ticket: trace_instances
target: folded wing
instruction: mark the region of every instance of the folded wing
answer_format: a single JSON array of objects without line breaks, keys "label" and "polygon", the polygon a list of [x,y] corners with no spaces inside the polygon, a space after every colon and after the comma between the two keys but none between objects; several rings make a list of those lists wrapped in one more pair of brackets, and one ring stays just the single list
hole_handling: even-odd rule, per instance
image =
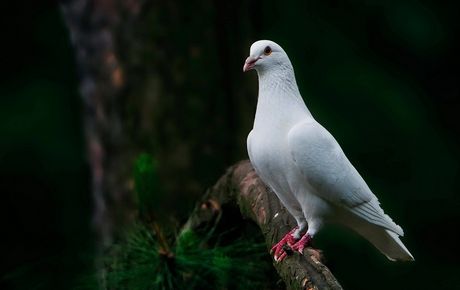
[{"label": "folded wing", "polygon": [[292,157],[304,177],[310,185],[315,189],[315,193],[324,199],[350,212],[364,220],[371,223],[382,227],[402,236],[404,231],[393,222],[391,218],[383,212],[376,197],[360,175],[345,155],[338,143],[332,135],[317,122],[306,122],[298,124],[291,129],[288,134],[288,142]]}]

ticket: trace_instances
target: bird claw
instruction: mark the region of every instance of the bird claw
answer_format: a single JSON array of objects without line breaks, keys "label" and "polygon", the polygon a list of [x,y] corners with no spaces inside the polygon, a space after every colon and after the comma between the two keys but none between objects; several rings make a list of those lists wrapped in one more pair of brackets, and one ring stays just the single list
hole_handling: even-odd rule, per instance
[{"label": "bird claw", "polygon": [[296,250],[301,254],[303,254],[304,249],[308,246],[312,246],[312,237],[307,233],[299,240],[296,242],[292,235],[297,228],[296,228],[289,233],[278,243],[271,249],[271,254],[274,250],[275,252],[274,258],[277,263],[279,263],[286,257],[288,253],[287,252],[282,246],[286,244],[289,245],[292,250]]},{"label": "bird claw", "polygon": [[303,254],[303,252],[306,246],[312,245],[312,236],[311,238],[310,234],[306,233],[302,238],[293,245],[291,246],[292,250],[296,250],[301,254]]},{"label": "bird claw", "polygon": [[281,262],[285,257],[287,254],[286,252],[283,252],[280,256],[279,258],[275,256],[275,260],[277,263],[277,264]]},{"label": "bird claw", "polygon": [[290,246],[296,243],[296,239],[292,236],[294,233],[298,228],[299,227],[296,227],[291,231],[282,239],[278,243],[273,246],[270,252],[271,253],[275,252],[274,257],[275,261],[277,261],[277,263],[281,262],[287,254],[283,247],[286,244]]}]

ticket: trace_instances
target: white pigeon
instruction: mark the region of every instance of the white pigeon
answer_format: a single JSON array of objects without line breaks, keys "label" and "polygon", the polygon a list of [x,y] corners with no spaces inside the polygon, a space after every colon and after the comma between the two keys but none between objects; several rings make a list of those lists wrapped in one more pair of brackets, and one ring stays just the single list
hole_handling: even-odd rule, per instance
[{"label": "white pigeon", "polygon": [[403,230],[381,209],[377,198],[345,155],[335,138],[320,124],[315,120],[305,104],[297,86],[293,67],[285,51],[275,41],[261,40],[254,43],[250,49],[250,55],[246,60],[243,68],[244,72],[253,69],[257,70],[259,82],[259,95],[253,129],[248,135],[247,142],[249,158],[260,178],[274,191],[288,211],[293,215],[298,225],[271,249],[275,252],[275,260],[280,261],[287,255],[282,246],[286,243],[301,253],[325,222],[334,222],[343,224],[355,230],[373,244],[391,260],[415,260],[398,237],[403,235]]}]

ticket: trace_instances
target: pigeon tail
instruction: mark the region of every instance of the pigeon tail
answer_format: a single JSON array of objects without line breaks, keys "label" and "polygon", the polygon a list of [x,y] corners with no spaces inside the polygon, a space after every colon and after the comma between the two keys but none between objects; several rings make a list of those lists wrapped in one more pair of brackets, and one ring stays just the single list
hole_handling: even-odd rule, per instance
[{"label": "pigeon tail", "polygon": [[370,224],[366,227],[357,229],[355,228],[356,231],[368,240],[392,261],[398,260],[403,261],[413,261],[415,260],[412,255],[401,241],[398,235],[392,231],[388,230],[376,225]]},{"label": "pigeon tail", "polygon": [[404,261],[413,261],[415,260],[412,255],[401,241],[398,234],[391,230],[385,228],[381,226],[371,223],[360,218],[356,216],[351,215],[346,219],[342,219],[342,223],[351,228],[368,240],[385,255],[387,256],[387,258],[393,261],[397,260]]}]

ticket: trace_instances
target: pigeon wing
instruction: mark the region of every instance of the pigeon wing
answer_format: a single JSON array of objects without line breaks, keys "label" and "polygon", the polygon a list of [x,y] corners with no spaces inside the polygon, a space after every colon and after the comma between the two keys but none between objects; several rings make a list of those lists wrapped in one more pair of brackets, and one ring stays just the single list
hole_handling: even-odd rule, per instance
[{"label": "pigeon wing", "polygon": [[322,198],[353,213],[363,219],[374,224],[384,227],[402,236],[403,232],[401,228],[392,221],[390,217],[383,212],[376,197],[372,192],[363,179],[345,155],[339,144],[331,134],[317,122],[313,121],[300,123],[294,126],[288,133],[288,145],[296,165],[310,186],[314,189],[316,194]]}]

